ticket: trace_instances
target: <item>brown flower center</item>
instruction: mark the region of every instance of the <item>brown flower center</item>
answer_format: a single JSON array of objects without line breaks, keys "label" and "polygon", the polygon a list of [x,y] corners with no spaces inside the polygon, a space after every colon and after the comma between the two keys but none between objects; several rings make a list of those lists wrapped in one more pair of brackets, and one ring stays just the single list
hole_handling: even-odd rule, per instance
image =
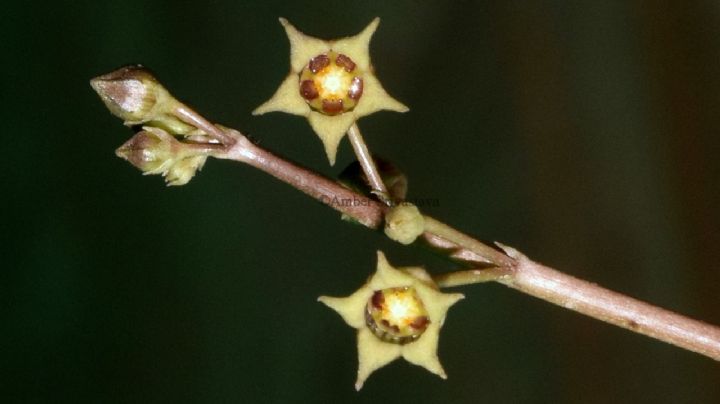
[{"label": "brown flower center", "polygon": [[331,51],[326,54],[322,54],[312,58],[300,74],[300,94],[313,109],[327,115],[335,115],[352,110],[356,105],[362,95],[363,89],[363,83],[360,70],[349,56]]},{"label": "brown flower center", "polygon": [[423,334],[430,322],[424,305],[413,287],[404,287],[402,288],[391,288],[375,291],[367,303],[365,316],[367,326],[375,335],[383,341],[400,344],[404,344],[415,341]]}]

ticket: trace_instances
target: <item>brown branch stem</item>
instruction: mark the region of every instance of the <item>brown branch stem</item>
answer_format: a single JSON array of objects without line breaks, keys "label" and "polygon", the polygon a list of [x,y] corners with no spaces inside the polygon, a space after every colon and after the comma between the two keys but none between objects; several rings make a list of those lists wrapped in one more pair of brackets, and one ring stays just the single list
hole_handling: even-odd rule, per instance
[{"label": "brown branch stem", "polygon": [[[351,190],[336,182],[281,158],[254,144],[237,131],[229,130],[225,132],[234,139],[232,146],[211,154],[217,158],[232,160],[245,163],[261,170],[286,183],[366,226],[373,229],[378,229],[383,225],[386,206],[370,198]],[[446,252],[450,257],[474,266],[481,265],[487,266],[510,267],[514,261],[501,252],[432,218],[425,216],[426,230],[422,238],[432,247]]]},{"label": "brown branch stem", "polygon": [[510,247],[504,247],[505,251],[516,261],[512,268],[495,268],[461,271],[438,275],[433,278],[441,288],[496,281],[521,292],[608,323],[663,341],[684,349],[699,353],[716,360],[720,360],[720,328],[669,311],[607,289],[595,284],[571,276],[534,262]]},{"label": "brown branch stem", "polygon": [[519,291],[539,298],[549,302],[623,328],[648,336],[720,361],[720,328],[709,324],[686,317],[604,288],[596,284],[579,279],[534,262],[511,248],[504,248],[516,261],[512,276],[499,277],[499,282]]},{"label": "brown branch stem", "polygon": [[[436,280],[442,288],[491,281],[497,281],[521,292],[534,296],[551,303],[706,356],[720,361],[720,328],[669,311],[609,290],[534,262],[512,248],[501,246],[507,255],[447,225],[429,217],[425,217],[426,227],[422,238],[430,245],[467,264],[494,266],[490,268],[462,271],[436,276]],[[214,157],[242,162],[257,168],[294,187],[325,204],[345,214],[371,229],[377,229],[382,225],[387,207],[376,201],[354,192],[333,181],[283,159],[255,145],[237,131],[221,129],[209,123],[190,108],[180,108],[179,114],[208,133],[223,141],[226,146],[211,153]]]},{"label": "brown branch stem", "polygon": [[237,132],[235,132],[238,136],[235,144],[226,151],[214,154],[215,157],[243,162],[261,170],[286,183],[340,212],[345,214],[369,228],[377,229],[382,225],[385,207],[378,202],[356,193],[338,183],[292,163],[277,156],[259,147]]}]

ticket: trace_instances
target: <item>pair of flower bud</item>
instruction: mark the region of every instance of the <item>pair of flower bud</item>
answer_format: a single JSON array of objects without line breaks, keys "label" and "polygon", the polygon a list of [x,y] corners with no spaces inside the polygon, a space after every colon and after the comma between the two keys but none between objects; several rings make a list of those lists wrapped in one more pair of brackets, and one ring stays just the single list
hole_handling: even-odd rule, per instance
[{"label": "pair of flower bud", "polygon": [[192,138],[209,142],[205,133],[177,118],[174,113],[182,104],[170,94],[148,70],[139,64],[120,68],[108,74],[91,79],[91,85],[111,112],[124,121],[125,125],[135,127],[142,125],[142,129],[135,134],[132,138],[116,150],[116,155],[128,161],[146,174],[159,174],[164,176],[168,185],[184,185],[193,177],[197,170],[201,169],[207,158],[207,154],[193,145],[181,142],[176,137]]}]

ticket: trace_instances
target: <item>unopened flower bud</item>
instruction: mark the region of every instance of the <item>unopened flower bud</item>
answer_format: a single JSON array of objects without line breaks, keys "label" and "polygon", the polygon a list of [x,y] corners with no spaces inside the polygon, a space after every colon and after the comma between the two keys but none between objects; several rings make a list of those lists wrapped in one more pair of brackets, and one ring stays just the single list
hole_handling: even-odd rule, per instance
[{"label": "unopened flower bud", "polygon": [[128,161],[146,174],[162,174],[169,186],[175,186],[184,185],[190,181],[197,171],[201,169],[207,159],[207,155],[191,148],[163,130],[155,127],[143,127],[143,130],[139,132],[128,141],[116,150],[116,155]]},{"label": "unopened flower bud", "polygon": [[140,65],[129,65],[90,80],[91,85],[111,112],[116,116],[124,120],[125,124],[129,126],[150,123],[154,126],[159,126],[175,134],[185,134],[194,129],[173,116],[172,111],[179,103],[159,82],[147,69]]},{"label": "unopened flower bud", "polygon": [[144,127],[143,130],[134,135],[132,138],[116,150],[116,155],[126,160],[146,174],[165,174],[177,158],[177,155],[181,145],[177,140],[162,129],[150,127]]},{"label": "unopened flower bud", "polygon": [[405,202],[389,209],[385,216],[385,224],[384,231],[387,236],[394,240],[406,245],[412,243],[424,230],[424,219],[417,207],[409,203]]}]

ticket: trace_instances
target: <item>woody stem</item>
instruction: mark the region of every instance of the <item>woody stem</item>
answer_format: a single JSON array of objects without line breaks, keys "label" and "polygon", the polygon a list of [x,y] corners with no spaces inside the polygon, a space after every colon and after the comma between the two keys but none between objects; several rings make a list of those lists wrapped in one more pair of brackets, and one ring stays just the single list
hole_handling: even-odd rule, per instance
[{"label": "woody stem", "polygon": [[[502,247],[503,253],[445,224],[426,216],[425,220],[426,226],[422,238],[431,246],[468,265],[474,264],[490,268],[458,272],[437,276],[436,280],[441,287],[457,286],[490,281],[496,281],[521,292],[586,315],[712,358],[720,362],[720,328],[669,311],[629,297],[536,263],[509,247]],[[186,121],[197,125],[207,133],[224,142],[225,147],[209,148],[211,156],[242,162],[257,168],[294,187],[325,204],[345,214],[371,229],[377,229],[383,224],[384,214],[388,207],[364,196],[354,192],[333,181],[283,159],[257,146],[237,131],[220,129],[189,108],[179,108],[178,113]],[[359,136],[359,132],[354,126],[349,132]],[[370,157],[365,146],[360,155]],[[376,180],[380,177],[375,169]]]},{"label": "woody stem", "polygon": [[[507,255],[447,225],[426,216],[426,230],[423,237],[430,245],[447,252],[448,256],[464,261],[496,266],[489,268],[457,272],[438,276],[436,280],[441,287],[457,286],[490,281],[496,281],[519,291],[611,324],[622,327],[706,356],[720,361],[720,328],[666,310],[609,290],[533,262],[510,248],[505,248]],[[284,160],[258,147],[242,137],[229,151],[217,154],[216,157],[244,162],[262,170],[289,184],[335,209],[344,213],[370,228],[377,228],[383,223],[383,214],[387,207],[347,189],[336,183]],[[348,204],[334,202],[340,200],[358,201]]]}]

